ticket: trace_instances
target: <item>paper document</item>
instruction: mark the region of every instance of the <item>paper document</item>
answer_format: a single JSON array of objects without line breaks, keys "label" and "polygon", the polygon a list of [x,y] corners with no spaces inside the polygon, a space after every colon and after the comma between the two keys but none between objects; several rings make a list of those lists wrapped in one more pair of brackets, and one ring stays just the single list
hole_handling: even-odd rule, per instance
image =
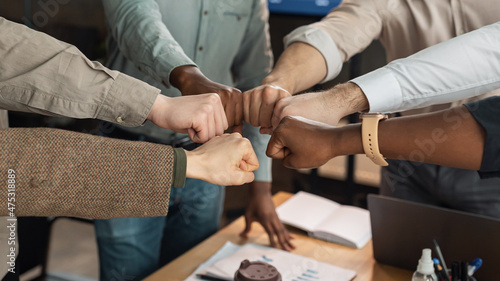
[{"label": "paper document", "polygon": [[247,244],[242,246],[236,245],[230,242],[227,242],[222,248],[206,262],[199,266],[198,269],[185,281],[199,281],[195,274],[203,274],[219,278],[225,280],[232,281],[235,273],[243,260],[267,262],[275,267],[280,272],[283,281],[348,281],[354,278],[356,274],[355,271],[342,268],[281,250],[273,248],[252,244]]}]

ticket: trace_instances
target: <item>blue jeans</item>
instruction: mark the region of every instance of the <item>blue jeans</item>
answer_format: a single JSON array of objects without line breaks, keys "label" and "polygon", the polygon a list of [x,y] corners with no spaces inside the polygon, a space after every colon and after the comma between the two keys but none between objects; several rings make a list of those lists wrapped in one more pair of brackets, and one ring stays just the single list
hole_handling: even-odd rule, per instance
[{"label": "blue jeans", "polygon": [[223,207],[225,188],[196,179],[187,179],[185,188],[171,188],[168,216],[164,217],[144,217],[122,218],[95,221],[95,229],[99,251],[100,267],[100,280],[126,281],[131,280],[140,280],[149,275],[157,269],[188,250],[217,231],[219,226]]}]

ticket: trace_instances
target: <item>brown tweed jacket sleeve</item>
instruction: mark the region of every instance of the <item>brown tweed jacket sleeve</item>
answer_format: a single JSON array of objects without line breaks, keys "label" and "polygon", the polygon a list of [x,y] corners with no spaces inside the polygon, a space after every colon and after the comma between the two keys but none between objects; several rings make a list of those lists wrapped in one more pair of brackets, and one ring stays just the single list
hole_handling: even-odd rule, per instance
[{"label": "brown tweed jacket sleeve", "polygon": [[49,128],[0,129],[0,216],[9,216],[7,196],[8,169],[15,170],[15,216],[67,216],[97,218],[109,218],[131,216],[163,216],[167,214],[170,190],[174,169],[174,153],[172,147],[143,142],[134,142],[107,138]]}]

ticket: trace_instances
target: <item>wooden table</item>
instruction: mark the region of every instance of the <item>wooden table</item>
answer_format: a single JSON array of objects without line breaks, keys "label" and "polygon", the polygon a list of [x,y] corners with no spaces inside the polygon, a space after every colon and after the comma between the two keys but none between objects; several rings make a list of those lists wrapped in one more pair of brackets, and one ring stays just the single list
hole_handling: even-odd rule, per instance
[{"label": "wooden table", "polygon": [[[369,280],[378,281],[392,281],[411,280],[412,272],[407,270],[377,263],[374,259],[371,240],[362,249],[356,249],[307,237],[305,233],[295,229],[290,230],[296,237],[293,241],[297,248],[291,253],[313,258],[317,260],[341,267],[354,270],[358,273],[354,280],[359,281]],[[248,243],[252,243],[264,245],[269,245],[267,234],[262,227],[258,223],[254,223],[248,239],[241,238],[239,234],[244,228],[245,222],[242,216],[235,221],[207,239],[189,251],[157,271],[144,280],[151,281],[163,281],[167,280],[171,281],[184,280],[201,264],[214,254],[228,241],[241,245]],[[276,206],[282,203],[292,196],[292,194],[283,192],[279,192],[273,198],[274,202]]]}]

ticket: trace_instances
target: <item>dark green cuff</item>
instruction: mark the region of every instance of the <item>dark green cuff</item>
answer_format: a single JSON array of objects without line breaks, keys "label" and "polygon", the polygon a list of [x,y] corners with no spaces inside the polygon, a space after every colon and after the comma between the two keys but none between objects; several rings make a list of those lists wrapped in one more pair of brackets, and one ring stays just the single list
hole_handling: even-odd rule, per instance
[{"label": "dark green cuff", "polygon": [[173,149],[174,155],[174,171],[173,176],[172,187],[182,188],[185,186],[186,174],[187,158],[184,149],[180,148],[175,148]]}]

